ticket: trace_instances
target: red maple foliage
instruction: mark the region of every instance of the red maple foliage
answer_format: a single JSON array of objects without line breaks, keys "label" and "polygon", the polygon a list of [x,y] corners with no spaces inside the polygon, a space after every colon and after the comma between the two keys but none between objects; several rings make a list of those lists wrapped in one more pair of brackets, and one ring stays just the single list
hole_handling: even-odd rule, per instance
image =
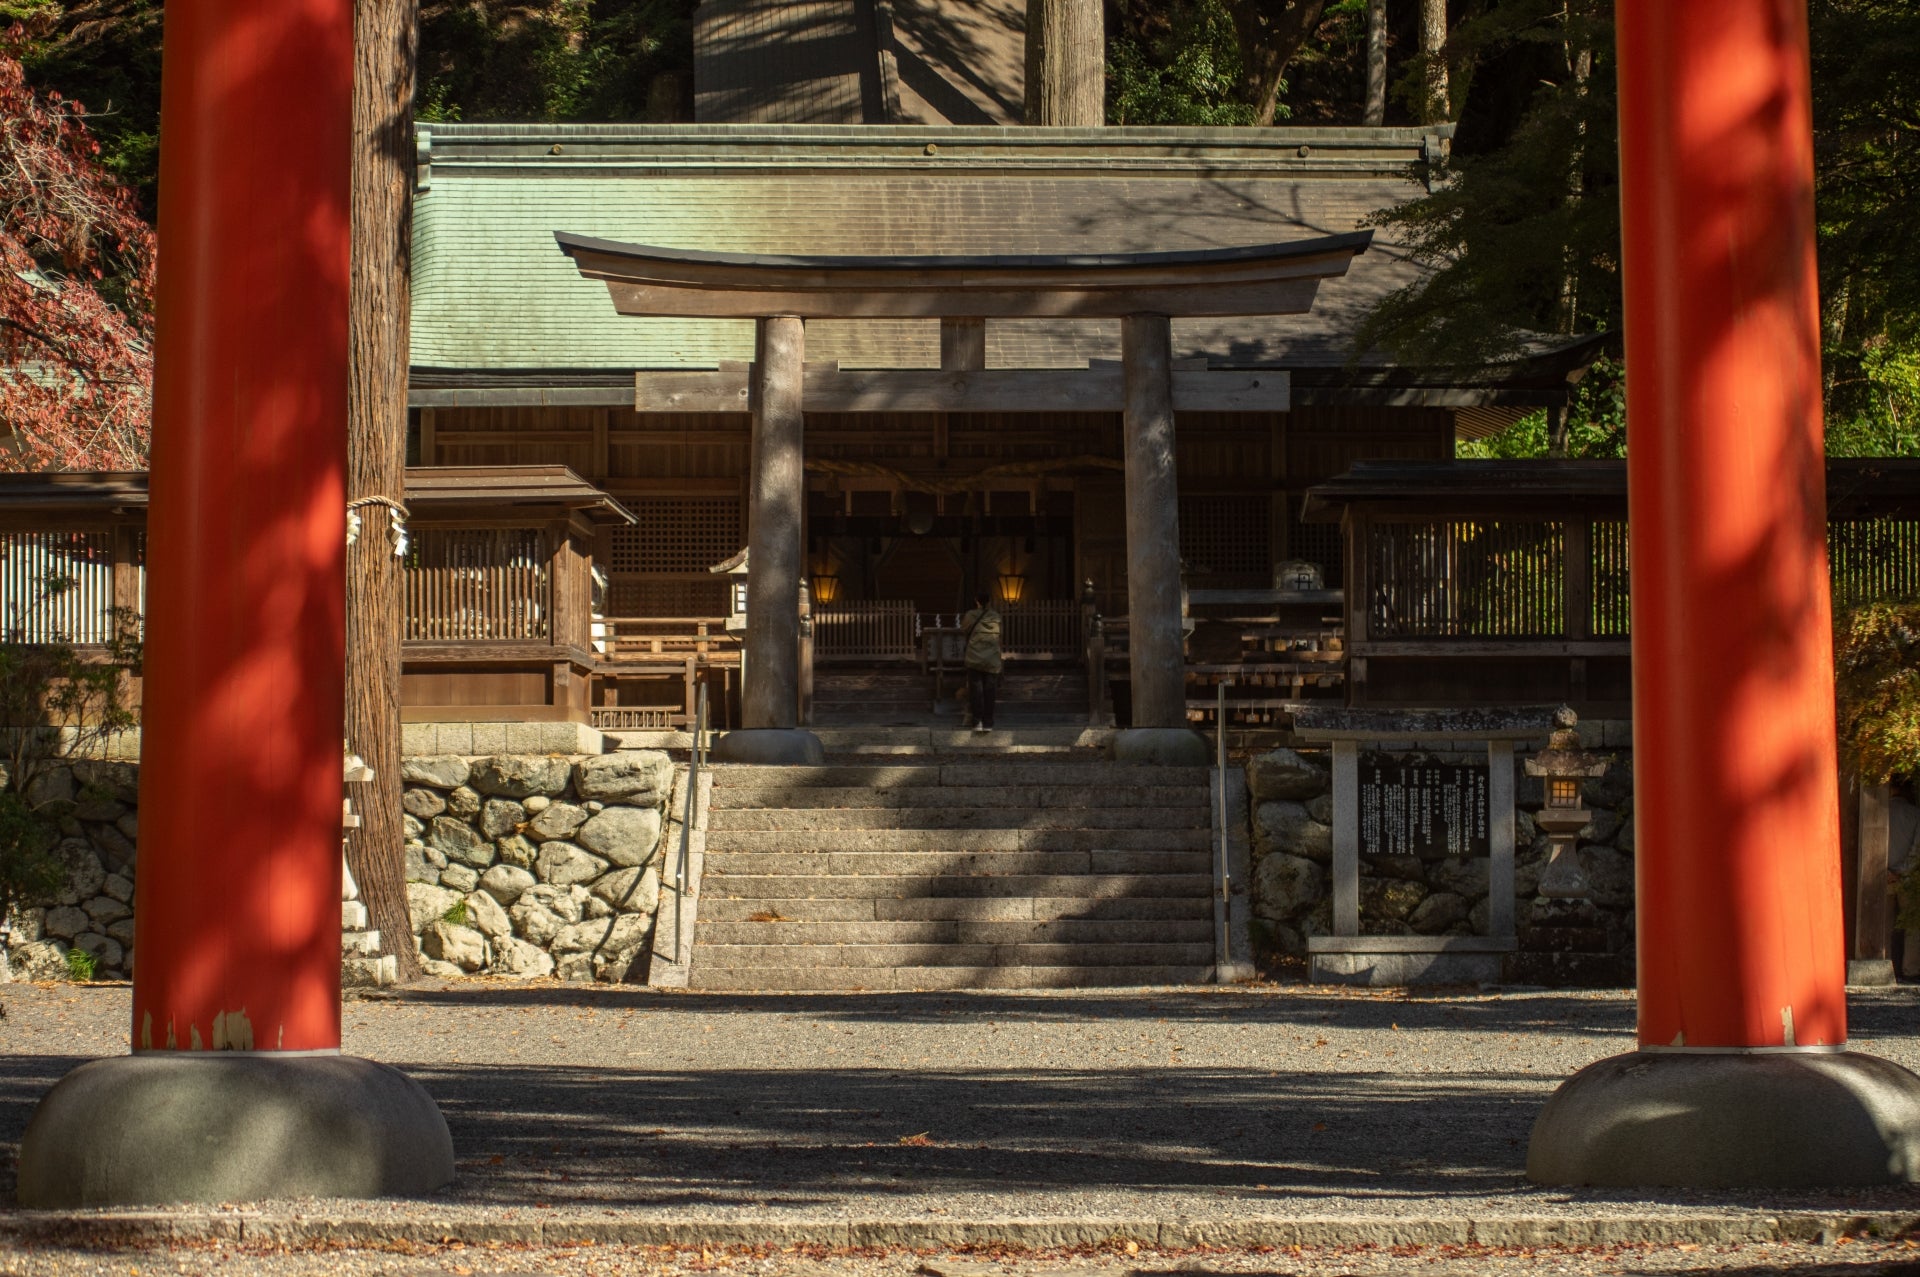
[{"label": "red maple foliage", "polygon": [[150,427],[155,236],[138,214],[132,194],[103,167],[82,106],[55,93],[38,94],[28,85],[19,56],[26,33],[17,25],[0,35],[0,470],[142,469],[146,466]]}]

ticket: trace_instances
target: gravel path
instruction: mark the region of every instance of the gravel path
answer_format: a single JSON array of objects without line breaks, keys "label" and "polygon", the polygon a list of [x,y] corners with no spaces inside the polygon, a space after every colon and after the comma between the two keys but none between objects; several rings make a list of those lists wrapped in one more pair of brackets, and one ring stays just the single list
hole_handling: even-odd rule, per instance
[{"label": "gravel path", "polygon": [[[347,1003],[344,1049],[404,1066],[438,1099],[453,1131],[461,1179],[427,1202],[277,1204],[264,1214],[325,1214],[391,1230],[410,1220],[539,1222],[552,1240],[560,1222],[700,1220],[733,1227],[740,1239],[805,1237],[820,1222],[1051,1220],[1070,1222],[1124,1221],[1167,1220],[1195,1239],[1252,1220],[1482,1221],[1493,1218],[1682,1218],[1802,1211],[1920,1211],[1920,1191],[1713,1194],[1539,1190],[1521,1174],[1530,1122],[1553,1086],[1582,1065],[1632,1047],[1633,1001],[1624,993],[1524,993],[1438,997],[1278,986],[1114,992],[754,995],[466,982]],[[0,990],[0,1200],[11,1199],[12,1154],[37,1096],[81,1060],[126,1050],[127,988],[11,985]],[[1902,989],[1853,999],[1854,1044],[1920,1069],[1920,991]]]}]

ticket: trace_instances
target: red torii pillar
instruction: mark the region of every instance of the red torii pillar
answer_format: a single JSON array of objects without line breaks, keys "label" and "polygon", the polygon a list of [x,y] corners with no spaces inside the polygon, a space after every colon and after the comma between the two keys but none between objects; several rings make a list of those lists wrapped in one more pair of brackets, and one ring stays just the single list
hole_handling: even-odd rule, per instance
[{"label": "red torii pillar", "polygon": [[1623,1185],[1822,1186],[1920,1179],[1920,1079],[1888,1062],[1845,1052],[1846,1012],[1813,200],[1813,162],[1806,0],[1620,0],[1617,4],[1633,607],[1640,1051],[1593,1064],[1563,1085],[1537,1120],[1528,1171],[1537,1182]]},{"label": "red torii pillar", "polygon": [[75,1069],[44,1098],[23,1140],[18,1181],[22,1205],[45,1207],[424,1192],[452,1179],[451,1143],[433,1100],[396,1069],[339,1054],[350,129],[353,79],[353,0],[177,0],[168,6],[163,68],[160,252],[148,561],[133,1053]]}]

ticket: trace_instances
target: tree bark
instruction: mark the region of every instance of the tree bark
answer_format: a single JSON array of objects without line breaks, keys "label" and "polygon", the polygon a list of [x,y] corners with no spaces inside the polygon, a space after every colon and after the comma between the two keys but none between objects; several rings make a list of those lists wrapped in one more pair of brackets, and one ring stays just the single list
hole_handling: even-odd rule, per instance
[{"label": "tree bark", "polygon": [[1386,47],[1387,27],[1386,0],[1367,0],[1367,73],[1364,124],[1371,127],[1378,127],[1384,124],[1387,83],[1387,64]]},{"label": "tree bark", "polygon": [[1271,126],[1276,118],[1278,93],[1283,85],[1286,67],[1319,23],[1326,7],[1326,0],[1286,0],[1276,11],[1270,0],[1237,0],[1229,7],[1244,59],[1248,97],[1257,110],[1256,125]]},{"label": "tree bark", "polygon": [[1448,34],[1446,0],[1421,0],[1420,37],[1424,68],[1421,124],[1444,123],[1451,119],[1449,75],[1445,54],[1445,46]]},{"label": "tree bark", "polygon": [[1027,0],[1025,124],[1100,128],[1105,124],[1104,13],[1100,0]]},{"label": "tree bark", "polygon": [[[351,370],[349,388],[348,494],[350,501],[372,496],[404,502],[410,289],[411,211],[415,141],[412,119],[418,15],[418,0],[357,0],[352,178]],[[401,562],[390,539],[388,510],[378,505],[361,506],[362,533],[347,555],[347,744],[374,769],[374,780],[353,795],[361,826],[348,834],[347,859],[385,951],[395,956],[403,982],[421,975],[407,907],[400,774],[400,682]]]}]

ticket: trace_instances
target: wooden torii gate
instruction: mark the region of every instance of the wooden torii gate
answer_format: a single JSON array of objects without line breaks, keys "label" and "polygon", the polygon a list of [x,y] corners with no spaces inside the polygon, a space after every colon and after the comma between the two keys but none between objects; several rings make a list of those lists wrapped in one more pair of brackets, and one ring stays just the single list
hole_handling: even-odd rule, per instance
[{"label": "wooden torii gate", "polygon": [[[672,411],[752,411],[744,729],[722,738],[715,755],[723,761],[804,763],[825,761],[818,739],[798,728],[798,601],[803,563],[803,410],[1015,411],[1062,405],[1123,415],[1133,727],[1114,741],[1116,759],[1205,763],[1206,744],[1186,726],[1174,429],[1175,409],[1286,410],[1289,384],[1283,372],[1173,370],[1172,318],[1291,314],[1309,311],[1321,279],[1341,275],[1371,241],[1371,231],[1224,249],[1075,255],[907,256],[804,256],[705,252],[607,241],[561,232],[555,238],[585,277],[605,281],[614,307],[623,315],[754,319],[756,361],[713,373],[641,373],[637,401]],[[942,370],[850,372],[804,365],[807,319],[936,318],[942,323]],[[984,323],[1011,318],[1120,319],[1122,331],[1121,369],[986,370]]]}]

